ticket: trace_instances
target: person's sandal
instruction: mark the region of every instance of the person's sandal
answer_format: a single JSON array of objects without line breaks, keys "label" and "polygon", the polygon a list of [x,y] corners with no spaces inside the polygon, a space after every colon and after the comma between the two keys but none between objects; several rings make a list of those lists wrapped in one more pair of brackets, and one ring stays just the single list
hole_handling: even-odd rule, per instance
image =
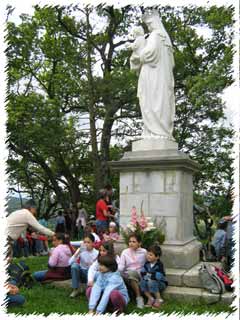
[{"label": "person's sandal", "polygon": [[161,305],[161,304],[160,300],[155,300],[153,304],[152,303],[152,308],[157,309],[159,309]]}]

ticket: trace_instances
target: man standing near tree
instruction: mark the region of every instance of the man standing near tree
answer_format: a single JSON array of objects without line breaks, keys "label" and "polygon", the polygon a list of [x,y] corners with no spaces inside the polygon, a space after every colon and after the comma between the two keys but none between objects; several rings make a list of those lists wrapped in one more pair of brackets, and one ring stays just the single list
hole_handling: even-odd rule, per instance
[{"label": "man standing near tree", "polygon": [[36,206],[33,200],[28,200],[30,201],[27,201],[22,209],[12,212],[11,214],[7,216],[7,230],[8,242],[9,248],[8,257],[12,257],[12,247],[14,240],[17,240],[24,231],[24,234],[29,226],[40,233],[49,236],[53,236],[54,232],[40,224],[35,217],[37,212],[36,207]]}]

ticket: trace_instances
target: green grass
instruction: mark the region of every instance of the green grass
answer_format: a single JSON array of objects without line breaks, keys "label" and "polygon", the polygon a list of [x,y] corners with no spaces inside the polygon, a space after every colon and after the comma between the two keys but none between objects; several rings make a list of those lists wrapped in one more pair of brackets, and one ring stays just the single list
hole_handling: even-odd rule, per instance
[{"label": "green grass", "polygon": [[[88,309],[87,300],[84,294],[74,299],[69,298],[72,289],[57,288],[49,284],[42,285],[36,282],[32,289],[27,289],[21,288],[21,294],[25,295],[26,301],[22,307],[9,308],[8,313],[23,314],[43,314],[46,316],[52,313],[66,314],[83,313],[87,313]],[[187,314],[191,313],[202,314],[206,312],[214,314],[218,314],[223,312],[230,313],[234,311],[231,307],[220,303],[212,305],[208,305],[204,304],[200,301],[196,304],[172,301],[165,301],[161,308],[161,312],[168,314],[175,313]],[[47,261],[48,257],[33,257],[25,260],[32,272],[46,269]],[[126,314],[134,313],[143,314],[151,312],[160,312],[149,308],[145,308],[139,312],[134,303],[130,302],[126,309]]]}]

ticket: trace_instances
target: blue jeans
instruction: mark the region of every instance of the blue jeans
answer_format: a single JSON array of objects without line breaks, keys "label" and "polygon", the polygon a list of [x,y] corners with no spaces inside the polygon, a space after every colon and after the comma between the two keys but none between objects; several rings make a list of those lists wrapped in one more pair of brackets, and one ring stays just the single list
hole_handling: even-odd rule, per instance
[{"label": "blue jeans", "polygon": [[42,282],[44,278],[46,273],[47,273],[48,270],[44,270],[42,271],[38,271],[33,273],[33,275],[34,279],[41,282],[41,280]]},{"label": "blue jeans", "polygon": [[13,257],[21,257],[22,255],[22,249],[18,241],[16,239],[13,244]]},{"label": "blue jeans", "polygon": [[97,233],[100,234],[102,232],[106,231],[108,228],[108,221],[104,220],[96,220],[96,225]]},{"label": "blue jeans", "polygon": [[39,253],[44,250],[44,248],[43,241],[38,239],[36,239],[35,242],[35,247],[36,253]]},{"label": "blue jeans", "polygon": [[25,297],[19,294],[14,295],[10,294],[8,294],[6,298],[6,301],[7,307],[18,306],[19,306],[23,305],[25,301]]},{"label": "blue jeans", "polygon": [[143,278],[140,282],[140,287],[142,292],[147,292],[154,293],[161,292],[166,288],[166,284],[162,281],[150,280],[143,280]]},{"label": "blue jeans", "polygon": [[29,244],[28,240],[26,239],[24,239],[24,248],[23,246],[24,256],[27,257],[28,257],[30,253]]},{"label": "blue jeans", "polygon": [[76,289],[79,288],[79,284],[82,283],[87,283],[87,281],[88,269],[84,269],[78,264],[77,263],[73,263],[71,266],[71,270],[72,284],[72,288]]}]

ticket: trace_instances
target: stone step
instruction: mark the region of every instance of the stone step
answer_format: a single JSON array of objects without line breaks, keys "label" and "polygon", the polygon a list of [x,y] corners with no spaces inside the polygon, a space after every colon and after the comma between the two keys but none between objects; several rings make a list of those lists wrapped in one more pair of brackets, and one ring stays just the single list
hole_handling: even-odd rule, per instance
[{"label": "stone step", "polygon": [[[166,275],[170,286],[184,287],[197,288],[202,288],[202,287],[199,276],[199,268],[201,267],[201,263],[198,263],[190,269],[189,270],[183,269],[166,268]],[[217,262],[213,262],[209,263],[212,264],[218,267],[221,267],[221,263]]]},{"label": "stone step", "polygon": [[[169,286],[183,287],[196,288],[202,288],[202,287],[198,273],[198,271],[201,265],[201,262],[196,265],[189,270],[181,269],[174,269],[166,268],[166,275],[168,280]],[[67,287],[71,288],[71,280],[67,280],[63,281],[58,281],[54,282],[54,286],[56,283],[56,286],[61,287]],[[217,262],[210,262],[216,266],[221,267],[221,263]]]},{"label": "stone step", "polygon": [[[172,286],[168,286],[164,292],[163,291],[162,295],[165,300],[169,300],[173,301],[176,300],[184,302],[190,302],[192,303],[201,301],[204,303],[208,303],[208,304],[216,302],[219,300],[219,295],[215,294],[211,294],[211,293],[204,289],[198,288],[182,287]],[[234,294],[229,292],[225,292],[221,297],[220,303],[231,305],[232,302],[234,298]],[[58,281],[52,282],[52,285],[63,288],[71,288],[71,280],[66,280],[64,281]],[[87,288],[83,287],[83,292]]]},{"label": "stone step", "polygon": [[210,304],[216,302],[222,303],[230,305],[234,299],[234,294],[230,292],[225,292],[223,295],[222,293],[221,300],[218,294],[213,294],[204,289],[198,288],[181,287],[173,286],[168,286],[164,292],[163,291],[162,295],[165,300],[170,300],[174,301],[175,300],[183,302],[190,302],[192,303],[201,301],[204,303]]}]

